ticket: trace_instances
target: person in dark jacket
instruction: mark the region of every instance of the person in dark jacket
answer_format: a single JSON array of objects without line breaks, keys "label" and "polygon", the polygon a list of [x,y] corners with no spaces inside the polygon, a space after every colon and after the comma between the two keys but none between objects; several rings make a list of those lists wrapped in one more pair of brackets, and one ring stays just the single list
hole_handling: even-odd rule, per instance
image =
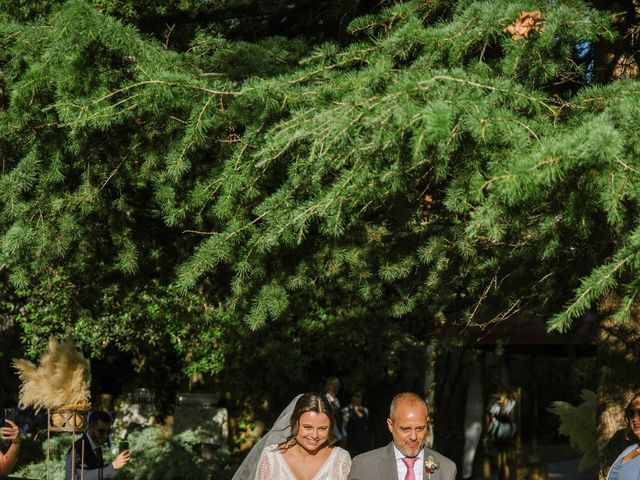
[{"label": "person in dark jacket", "polygon": [[95,411],[90,414],[86,431],[73,445],[67,453],[65,463],[65,480],[74,480],[82,478],[86,480],[102,480],[114,476],[117,470],[125,466],[130,461],[130,454],[128,450],[121,452],[110,462],[104,462],[102,447],[107,444],[111,430],[112,417],[106,411]]},{"label": "person in dark jacket", "polygon": [[371,449],[370,426],[370,418],[368,408],[362,405],[363,394],[359,391],[354,391],[351,397],[351,403],[343,409],[343,429],[346,439],[346,447],[352,458]]}]

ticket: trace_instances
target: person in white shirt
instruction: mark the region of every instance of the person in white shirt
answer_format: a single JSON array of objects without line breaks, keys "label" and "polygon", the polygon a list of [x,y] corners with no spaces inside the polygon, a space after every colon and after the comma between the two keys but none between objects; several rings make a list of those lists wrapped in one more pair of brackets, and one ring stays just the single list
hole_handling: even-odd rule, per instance
[{"label": "person in white shirt", "polygon": [[393,441],[384,447],[356,456],[353,460],[348,480],[455,480],[457,468],[454,462],[434,450],[425,447],[425,441],[428,430],[428,412],[426,404],[418,394],[406,392],[395,396],[391,403],[387,425],[393,437]]}]

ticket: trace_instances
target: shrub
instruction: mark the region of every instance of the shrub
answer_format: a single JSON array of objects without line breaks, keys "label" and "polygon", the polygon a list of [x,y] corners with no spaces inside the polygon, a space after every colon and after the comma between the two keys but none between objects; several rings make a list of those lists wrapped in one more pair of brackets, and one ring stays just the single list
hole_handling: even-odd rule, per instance
[{"label": "shrub", "polygon": [[[132,433],[128,437],[132,458],[129,464],[119,472],[118,478],[125,480],[156,480],[160,478],[167,480],[190,478],[196,478],[204,480],[227,480],[231,478],[241,460],[240,456],[214,446],[209,443],[209,434],[202,429],[188,430],[177,435],[168,437],[164,434],[166,430],[156,427],[149,427]],[[71,437],[66,435],[52,437],[49,452],[49,464],[47,468],[47,438],[41,444],[42,455],[30,455],[30,462],[20,466],[15,473],[16,477],[35,478],[46,478],[48,470],[50,480],[64,480],[64,457],[71,444]],[[116,446],[110,451],[113,457],[116,453]],[[106,457],[109,453],[104,448]],[[21,456],[21,463],[26,459]]]}]

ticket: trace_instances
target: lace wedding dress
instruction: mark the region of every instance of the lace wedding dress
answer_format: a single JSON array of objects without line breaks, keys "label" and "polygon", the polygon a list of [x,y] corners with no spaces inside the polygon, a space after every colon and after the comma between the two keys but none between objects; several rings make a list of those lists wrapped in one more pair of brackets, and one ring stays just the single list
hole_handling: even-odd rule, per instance
[{"label": "lace wedding dress", "polygon": [[[262,453],[256,474],[255,480],[297,480],[295,476],[291,471],[283,456],[277,449],[277,445],[265,449]],[[347,451],[339,447],[334,447],[331,453],[323,465],[313,478],[312,480],[346,480],[350,469],[351,461],[350,457]]]}]

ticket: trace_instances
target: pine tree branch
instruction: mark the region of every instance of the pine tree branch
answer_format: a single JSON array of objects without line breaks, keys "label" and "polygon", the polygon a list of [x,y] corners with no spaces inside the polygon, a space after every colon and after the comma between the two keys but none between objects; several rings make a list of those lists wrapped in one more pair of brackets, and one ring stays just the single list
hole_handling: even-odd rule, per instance
[{"label": "pine tree branch", "polygon": [[[129,155],[130,152],[126,152],[128,153],[122,158],[118,164],[99,188],[99,192],[101,192],[118,171],[120,167]],[[132,147],[130,151],[134,151],[136,148],[142,144],[142,142],[138,143]]]},{"label": "pine tree branch", "polygon": [[301,83],[310,78],[322,72],[327,72],[344,66],[359,61],[368,65],[370,63],[368,59],[359,57],[355,57],[343,61],[326,66],[321,67],[315,70],[313,70],[302,76],[287,82],[291,85],[295,85]]},{"label": "pine tree branch", "polygon": [[219,235],[220,232],[200,231],[186,229],[188,230],[184,230],[180,233],[186,234],[191,233],[189,234],[194,234],[206,236],[212,236]]},{"label": "pine tree branch", "polygon": [[[486,189],[489,185],[496,181],[513,178],[517,178],[519,176],[523,173],[517,173],[515,174],[501,175],[487,180],[482,184],[479,190],[482,191]],[[554,157],[549,159],[542,161],[531,167],[526,171],[532,172],[542,167],[549,165],[557,164],[561,159]]]},{"label": "pine tree branch", "polygon": [[475,82],[461,79],[444,75],[437,75],[427,80],[417,83],[420,87],[442,80],[454,82],[487,90],[493,92],[498,92],[521,97],[538,104],[544,107],[552,114],[554,118],[558,117],[559,113],[556,108],[551,106],[537,98],[514,91],[496,87],[491,85],[482,84]]},{"label": "pine tree branch", "polygon": [[615,158],[616,162],[623,166],[625,170],[630,170],[635,173],[640,175],[640,171],[637,170],[621,160],[619,157],[620,156],[615,156]]},{"label": "pine tree branch", "polygon": [[[610,269],[607,274],[599,278],[595,285],[587,288],[565,309],[565,315],[569,318],[575,318],[581,308],[580,304],[587,298],[589,294],[599,286],[605,283],[632,258],[635,254],[629,254]],[[559,328],[556,325],[553,329]]]},{"label": "pine tree branch", "polygon": [[192,132],[191,137],[187,143],[183,147],[181,152],[178,157],[173,163],[177,164],[183,159],[184,159],[188,151],[191,147],[196,141],[196,133],[198,129],[202,124],[202,120],[205,112],[207,108],[211,102],[215,97],[212,95],[210,95],[200,111],[194,125],[191,130]]},{"label": "pine tree branch", "polygon": [[219,90],[193,85],[186,84],[153,79],[138,82],[113,91],[93,101],[92,104],[96,104],[109,99],[110,98],[121,93],[140,87],[148,85],[159,85],[182,88],[188,90],[202,91],[203,92],[223,96],[236,96],[241,95],[241,92],[235,92]]},{"label": "pine tree branch", "polygon": [[[498,283],[496,273],[490,280],[487,284],[484,290],[480,295],[476,301],[472,310],[469,315],[466,323],[465,328],[471,327],[473,320],[480,308],[484,301],[489,296],[489,292],[493,289],[497,287]],[[479,328],[484,329],[484,325]]]}]

